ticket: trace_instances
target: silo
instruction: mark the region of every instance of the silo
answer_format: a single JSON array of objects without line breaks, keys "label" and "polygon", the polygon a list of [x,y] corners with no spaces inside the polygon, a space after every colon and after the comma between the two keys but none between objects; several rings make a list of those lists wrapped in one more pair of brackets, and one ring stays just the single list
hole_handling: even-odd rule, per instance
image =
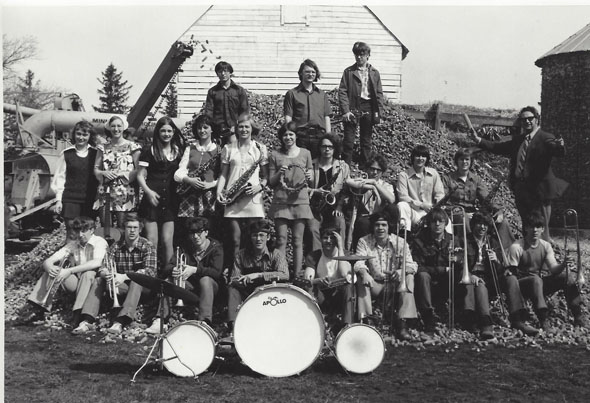
[{"label": "silo", "polygon": [[568,208],[574,208],[578,212],[580,228],[590,228],[590,23],[538,59],[535,64],[542,69],[541,124],[543,129],[564,138],[567,151],[566,158],[555,158],[552,164],[555,174],[569,182],[570,186],[564,196],[553,203],[552,227],[561,227],[563,223],[563,211]]}]

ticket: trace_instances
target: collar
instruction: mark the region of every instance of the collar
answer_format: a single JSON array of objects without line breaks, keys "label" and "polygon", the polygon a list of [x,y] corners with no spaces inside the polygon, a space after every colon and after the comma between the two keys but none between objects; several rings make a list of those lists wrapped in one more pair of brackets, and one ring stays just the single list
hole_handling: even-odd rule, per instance
[{"label": "collar", "polygon": [[209,145],[205,147],[200,145],[198,141],[198,139],[196,143],[195,142],[195,147],[198,151],[203,152],[208,152],[215,151],[217,147],[217,145],[215,142],[211,141],[210,141]]},{"label": "collar", "polygon": [[[536,134],[540,129],[540,126],[536,126],[538,127],[530,133],[528,135],[530,138],[530,140],[532,140]],[[527,135],[524,135],[525,138]]]},{"label": "collar", "polygon": [[134,244],[130,247],[126,243],[124,235],[123,235],[121,239],[118,243],[119,249],[125,250],[128,251],[132,251],[135,249],[139,248],[143,242],[147,241],[147,239],[140,236],[137,239]]},{"label": "collar", "polygon": [[[454,180],[461,180],[457,172],[458,171],[454,171],[449,174],[449,176]],[[472,171],[468,171],[466,181],[473,181],[474,179],[474,174]]]},{"label": "collar", "polygon": [[[261,255],[261,258],[265,257],[265,256],[269,258],[270,260],[271,256],[270,251],[269,251],[267,246],[265,245]],[[251,254],[251,249],[246,249],[246,250],[249,256],[253,258],[256,257],[252,252]]]},{"label": "collar", "polygon": [[[359,71],[361,70],[357,63],[355,63],[352,67],[352,69],[357,70],[355,71]],[[369,71],[372,69],[372,65],[369,63],[367,63],[365,68],[368,72]]]},{"label": "collar", "polygon": [[[434,176],[433,171],[435,170],[434,169],[429,167],[425,167],[424,170],[424,176]],[[415,171],[413,167],[411,167],[407,169],[408,178],[409,177],[421,175]]]},{"label": "collar", "polygon": [[[298,83],[300,84],[295,88],[295,90],[300,92],[309,93],[305,88],[302,83]],[[318,92],[318,94],[320,90],[319,89],[316,85],[312,83],[312,92]]]},{"label": "collar", "polygon": [[[237,88],[238,87],[237,84],[234,83],[233,80],[230,79],[230,84],[228,88],[227,89],[233,88]],[[219,81],[215,86],[216,89],[221,89],[226,90],[226,89]]]}]

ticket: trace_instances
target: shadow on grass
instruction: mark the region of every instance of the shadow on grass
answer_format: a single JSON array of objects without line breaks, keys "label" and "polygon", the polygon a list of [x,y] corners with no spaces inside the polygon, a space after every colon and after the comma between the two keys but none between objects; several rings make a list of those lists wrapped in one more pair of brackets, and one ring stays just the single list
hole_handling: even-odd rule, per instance
[{"label": "shadow on grass", "polygon": [[133,373],[140,367],[135,364],[126,363],[118,361],[120,362],[106,362],[84,363],[73,364],[69,366],[69,369],[76,371],[80,371],[89,373],[102,374],[124,374]]}]

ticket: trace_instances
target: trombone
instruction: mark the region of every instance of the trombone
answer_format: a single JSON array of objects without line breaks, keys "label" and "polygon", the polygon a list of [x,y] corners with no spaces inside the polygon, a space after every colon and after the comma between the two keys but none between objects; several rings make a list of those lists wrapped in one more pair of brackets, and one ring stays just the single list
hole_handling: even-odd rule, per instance
[{"label": "trombone", "polygon": [[[499,300],[502,313],[504,320],[508,319],[508,314],[504,302],[500,285],[499,277],[497,272],[496,267],[491,260],[490,256],[490,252],[494,252],[490,245],[489,235],[486,235],[486,239],[482,253],[486,255],[487,260],[492,277],[493,282],[497,297]],[[503,257],[505,253],[500,240],[497,240],[502,250]],[[505,259],[503,265],[501,266],[505,266]]]},{"label": "trombone", "polygon": [[[185,288],[185,280],[182,279],[185,270],[186,262],[186,255],[180,251],[180,247],[177,247],[176,252],[176,267],[180,268],[180,273],[174,280],[175,285],[182,288]],[[175,306],[178,307],[184,307],[183,300],[179,298]]]},{"label": "trombone", "polygon": [[113,304],[112,308],[120,308],[121,306],[118,300],[116,280],[117,271],[115,262],[108,252],[105,256],[105,265],[110,274],[111,279],[107,281],[107,286],[110,298],[113,300]]},{"label": "trombone", "polygon": [[[453,329],[455,324],[455,278],[454,267],[456,252],[460,250],[460,248],[455,249],[455,227],[460,225],[463,239],[463,264],[460,284],[466,285],[471,284],[471,277],[469,272],[468,261],[467,241],[466,216],[465,209],[461,206],[449,206],[452,230],[451,235],[451,242],[449,248],[449,282],[448,286],[449,296],[449,329]],[[455,224],[455,217],[460,217],[460,221]]]},{"label": "trombone", "polygon": [[[581,255],[579,235],[578,215],[576,210],[572,209],[567,209],[564,214],[564,246],[566,261],[567,261],[567,256],[569,252],[568,247],[568,234],[569,230],[574,230],[575,234],[577,259],[577,272],[576,283],[580,289],[586,282],[584,268],[581,262]],[[569,269],[566,262],[565,268],[566,272],[566,284],[569,278]],[[571,218],[569,222],[567,218]]]},{"label": "trombone", "polygon": [[52,279],[50,283],[47,288],[47,292],[44,297],[40,302],[39,305],[43,307],[47,307],[47,302],[52,300],[53,296],[59,287],[60,283],[56,283],[58,277],[62,270],[63,269],[69,267],[70,263],[69,262],[69,253],[63,257],[61,261],[60,261],[58,274],[54,277]]}]

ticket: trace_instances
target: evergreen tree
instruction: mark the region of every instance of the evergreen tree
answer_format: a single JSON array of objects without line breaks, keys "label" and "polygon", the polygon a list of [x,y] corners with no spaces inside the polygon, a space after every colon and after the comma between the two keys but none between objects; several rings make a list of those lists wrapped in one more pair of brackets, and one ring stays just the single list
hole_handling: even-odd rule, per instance
[{"label": "evergreen tree", "polygon": [[129,97],[129,89],[133,87],[129,85],[127,80],[123,81],[122,76],[123,72],[119,73],[113,63],[110,63],[102,74],[102,78],[96,78],[103,87],[97,90],[100,95],[99,99],[101,103],[99,107],[93,106],[94,110],[98,112],[109,113],[127,113],[129,107],[125,104]]},{"label": "evergreen tree", "polygon": [[40,80],[35,81],[35,74],[31,69],[26,71],[24,78],[19,77],[16,90],[11,97],[21,105],[37,109],[42,109],[50,104],[55,93],[54,91],[47,90],[41,86]]},{"label": "evergreen tree", "polygon": [[178,111],[177,89],[174,83],[169,83],[168,90],[166,94],[166,101],[165,114],[170,117],[177,117]]}]

